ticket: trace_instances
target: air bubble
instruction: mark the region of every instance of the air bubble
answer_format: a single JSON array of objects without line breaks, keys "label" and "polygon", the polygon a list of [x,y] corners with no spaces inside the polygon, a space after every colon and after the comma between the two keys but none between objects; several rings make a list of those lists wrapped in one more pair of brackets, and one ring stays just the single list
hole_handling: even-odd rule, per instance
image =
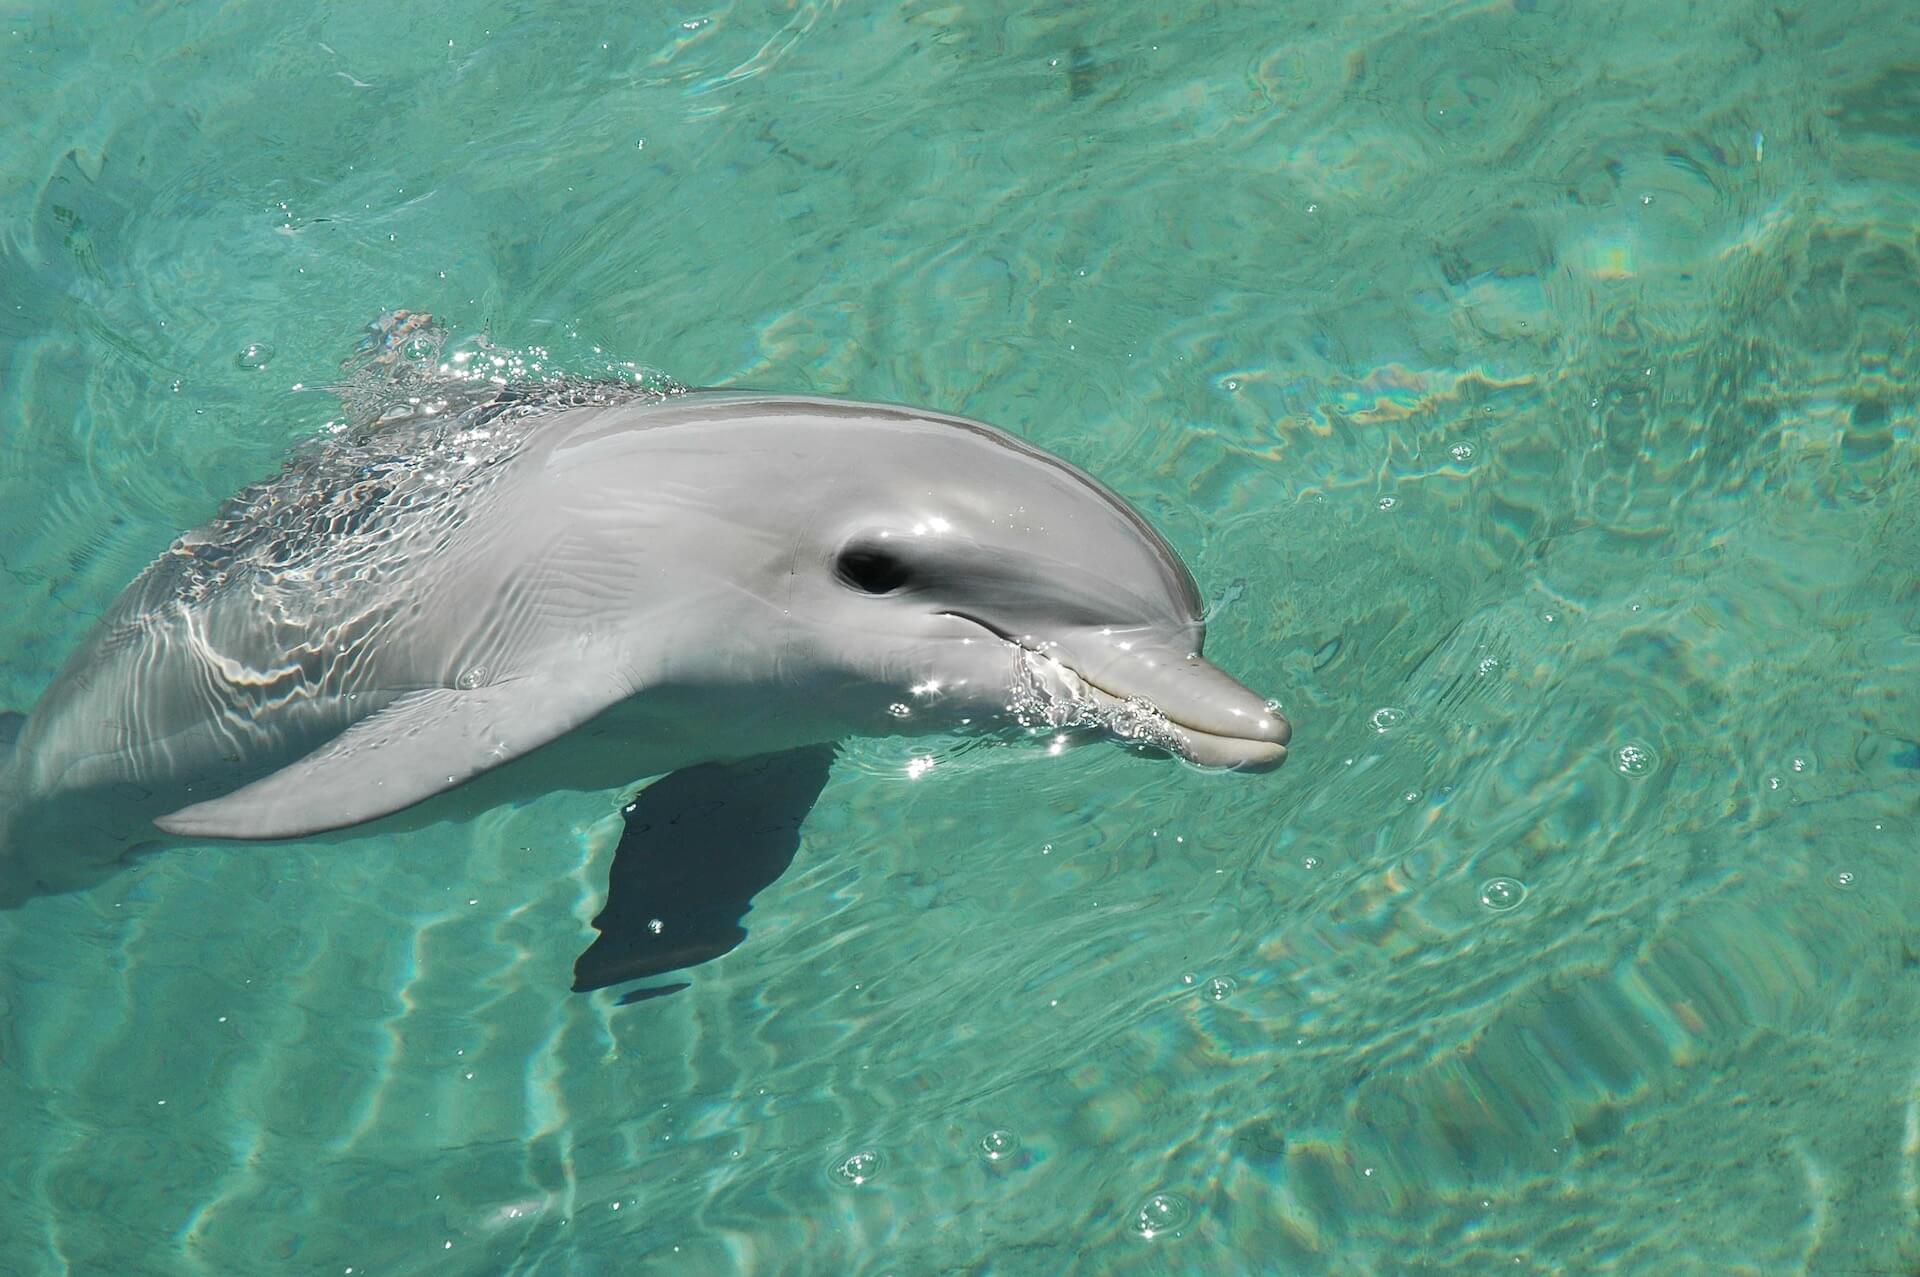
[{"label": "air bubble", "polygon": [[1133,1232],[1143,1239],[1150,1240],[1167,1233],[1176,1233],[1190,1222],[1194,1213],[1192,1205],[1182,1196],[1168,1192],[1159,1192],[1152,1195],[1135,1210],[1131,1225]]},{"label": "air bubble", "polygon": [[273,359],[275,352],[272,346],[262,343],[249,343],[241,349],[235,358],[236,365],[242,369],[253,370],[264,369]]},{"label": "air bubble", "polygon": [[871,1181],[884,1166],[884,1156],[877,1150],[868,1149],[855,1152],[835,1164],[829,1171],[829,1178],[837,1184],[847,1187],[859,1187]]},{"label": "air bubble", "polygon": [[981,1136],[978,1142],[979,1153],[990,1163],[1001,1163],[1013,1157],[1020,1149],[1019,1137],[1012,1132],[1004,1129],[994,1129]]},{"label": "air bubble", "polygon": [[1808,756],[1795,756],[1790,763],[1790,770],[1794,773],[1800,775],[1812,774],[1814,767],[1813,760]]},{"label": "air bubble", "polygon": [[911,709],[908,705],[899,702],[895,702],[889,705],[888,710],[889,714],[897,718],[904,718],[911,714]]},{"label": "air bubble", "polygon": [[1475,447],[1471,442],[1461,441],[1453,444],[1449,449],[1449,454],[1455,462],[1463,465],[1472,461],[1477,453]]},{"label": "air bubble", "polygon": [[1838,870],[1829,875],[1828,880],[1831,885],[1837,889],[1844,890],[1850,889],[1856,884],[1857,878],[1855,872],[1848,870]]},{"label": "air bubble", "polygon": [[1309,871],[1313,871],[1320,867],[1321,863],[1318,857],[1308,856],[1303,858],[1302,862],[1302,867]]},{"label": "air bubble", "polygon": [[1510,877],[1501,876],[1489,879],[1480,887],[1479,900],[1483,906],[1494,912],[1507,912],[1517,907],[1525,900],[1527,889],[1524,884]]},{"label": "air bubble", "polygon": [[1650,774],[1659,767],[1659,758],[1652,748],[1640,742],[1627,742],[1614,752],[1613,759],[1616,770],[1626,776],[1639,778]]},{"label": "air bubble", "polygon": [[1397,504],[1397,498],[1392,495],[1379,497],[1377,504],[1378,508],[1383,511],[1388,511],[1394,508]]},{"label": "air bubble", "polygon": [[1201,991],[1206,1000],[1218,1003],[1226,1000],[1231,997],[1237,986],[1231,978],[1223,976],[1217,976],[1208,980]]},{"label": "air bubble", "polygon": [[649,932],[654,935],[659,935],[663,933],[664,929],[664,925],[663,920],[656,918],[651,918],[646,925]]},{"label": "air bubble", "polygon": [[1372,713],[1369,720],[1374,730],[1378,733],[1385,734],[1405,720],[1405,712],[1397,707],[1383,705]]}]

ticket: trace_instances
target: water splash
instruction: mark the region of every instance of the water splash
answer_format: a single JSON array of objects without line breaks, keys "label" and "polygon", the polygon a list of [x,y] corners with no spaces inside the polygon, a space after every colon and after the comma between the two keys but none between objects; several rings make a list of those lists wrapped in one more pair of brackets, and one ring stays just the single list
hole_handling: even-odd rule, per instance
[{"label": "water splash", "polygon": [[381,317],[343,367],[348,375],[336,389],[345,412],[320,437],[298,450],[277,475],[228,499],[212,521],[179,537],[146,575],[143,597],[153,602],[201,603],[238,580],[269,583],[296,578],[302,594],[372,578],[376,558],[400,535],[427,545],[463,521],[467,494],[487,483],[502,463],[515,456],[555,409],[666,399],[686,389],[658,374],[637,372],[627,381],[536,372],[545,361],[474,346],[443,359],[448,334],[426,314],[397,310]]},{"label": "water splash", "polygon": [[1183,754],[1183,736],[1162,711],[1141,697],[1116,698],[1097,692],[1069,668],[1046,653],[1023,647],[1016,649],[1014,674],[1007,710],[1013,721],[1035,734],[1091,730],[1102,731],[1126,743]]}]

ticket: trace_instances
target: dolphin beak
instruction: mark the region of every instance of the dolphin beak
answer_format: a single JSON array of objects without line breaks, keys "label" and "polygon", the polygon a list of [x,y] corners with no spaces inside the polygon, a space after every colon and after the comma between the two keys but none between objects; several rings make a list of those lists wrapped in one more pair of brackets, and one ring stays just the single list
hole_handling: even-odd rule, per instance
[{"label": "dolphin beak", "polygon": [[1292,731],[1289,722],[1260,696],[1207,660],[1143,632],[1100,631],[1073,636],[1050,647],[1041,659],[1057,667],[1048,673],[1063,684],[1057,691],[1089,697],[1108,710],[1119,710],[1129,702],[1144,702],[1165,717],[1177,751],[1190,762],[1205,767],[1264,773],[1284,763]]}]

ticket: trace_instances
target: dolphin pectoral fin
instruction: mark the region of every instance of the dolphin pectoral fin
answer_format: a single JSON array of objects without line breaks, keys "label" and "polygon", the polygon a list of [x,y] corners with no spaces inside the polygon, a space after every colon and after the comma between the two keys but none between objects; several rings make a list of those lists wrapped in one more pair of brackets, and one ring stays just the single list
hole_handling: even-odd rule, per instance
[{"label": "dolphin pectoral fin", "polygon": [[[835,746],[816,745],[731,763],[708,763],[674,772],[642,790],[626,813],[626,828],[611,865],[607,903],[592,925],[601,933],[576,962],[573,989],[580,993],[689,967],[729,952],[748,934],[740,924],[754,896],[783,874],[797,853],[801,825],[827,781]],[[680,984],[632,991],[620,1000],[623,1004],[685,988]]]},{"label": "dolphin pectoral fin", "polygon": [[506,682],[473,690],[438,688],[408,693],[294,763],[225,796],[186,807],[154,820],[160,830],[182,836],[260,840],[300,837],[355,825],[400,811],[545,744],[581,724],[619,697],[617,691],[530,682]]}]

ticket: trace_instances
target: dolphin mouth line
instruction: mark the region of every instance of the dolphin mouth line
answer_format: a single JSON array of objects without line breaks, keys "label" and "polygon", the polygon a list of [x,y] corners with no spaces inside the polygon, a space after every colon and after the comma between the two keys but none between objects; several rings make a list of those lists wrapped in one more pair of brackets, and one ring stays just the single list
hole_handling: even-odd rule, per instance
[{"label": "dolphin mouth line", "polygon": [[[1203,764],[1222,765],[1214,759],[1223,752],[1250,751],[1254,756],[1242,764],[1225,763],[1229,766],[1254,764],[1263,769],[1278,765],[1286,759],[1286,745],[1259,736],[1222,734],[1187,723],[1157,703],[1146,698],[1140,697],[1185,738],[1186,749],[1178,751],[1186,755],[1189,761]],[[1017,649],[1053,662],[1073,675],[1103,708],[1111,709],[1137,701],[1134,695],[1116,691],[1097,682],[1053,652],[1028,642],[977,616],[964,612],[948,610],[940,614],[970,623]]]}]

